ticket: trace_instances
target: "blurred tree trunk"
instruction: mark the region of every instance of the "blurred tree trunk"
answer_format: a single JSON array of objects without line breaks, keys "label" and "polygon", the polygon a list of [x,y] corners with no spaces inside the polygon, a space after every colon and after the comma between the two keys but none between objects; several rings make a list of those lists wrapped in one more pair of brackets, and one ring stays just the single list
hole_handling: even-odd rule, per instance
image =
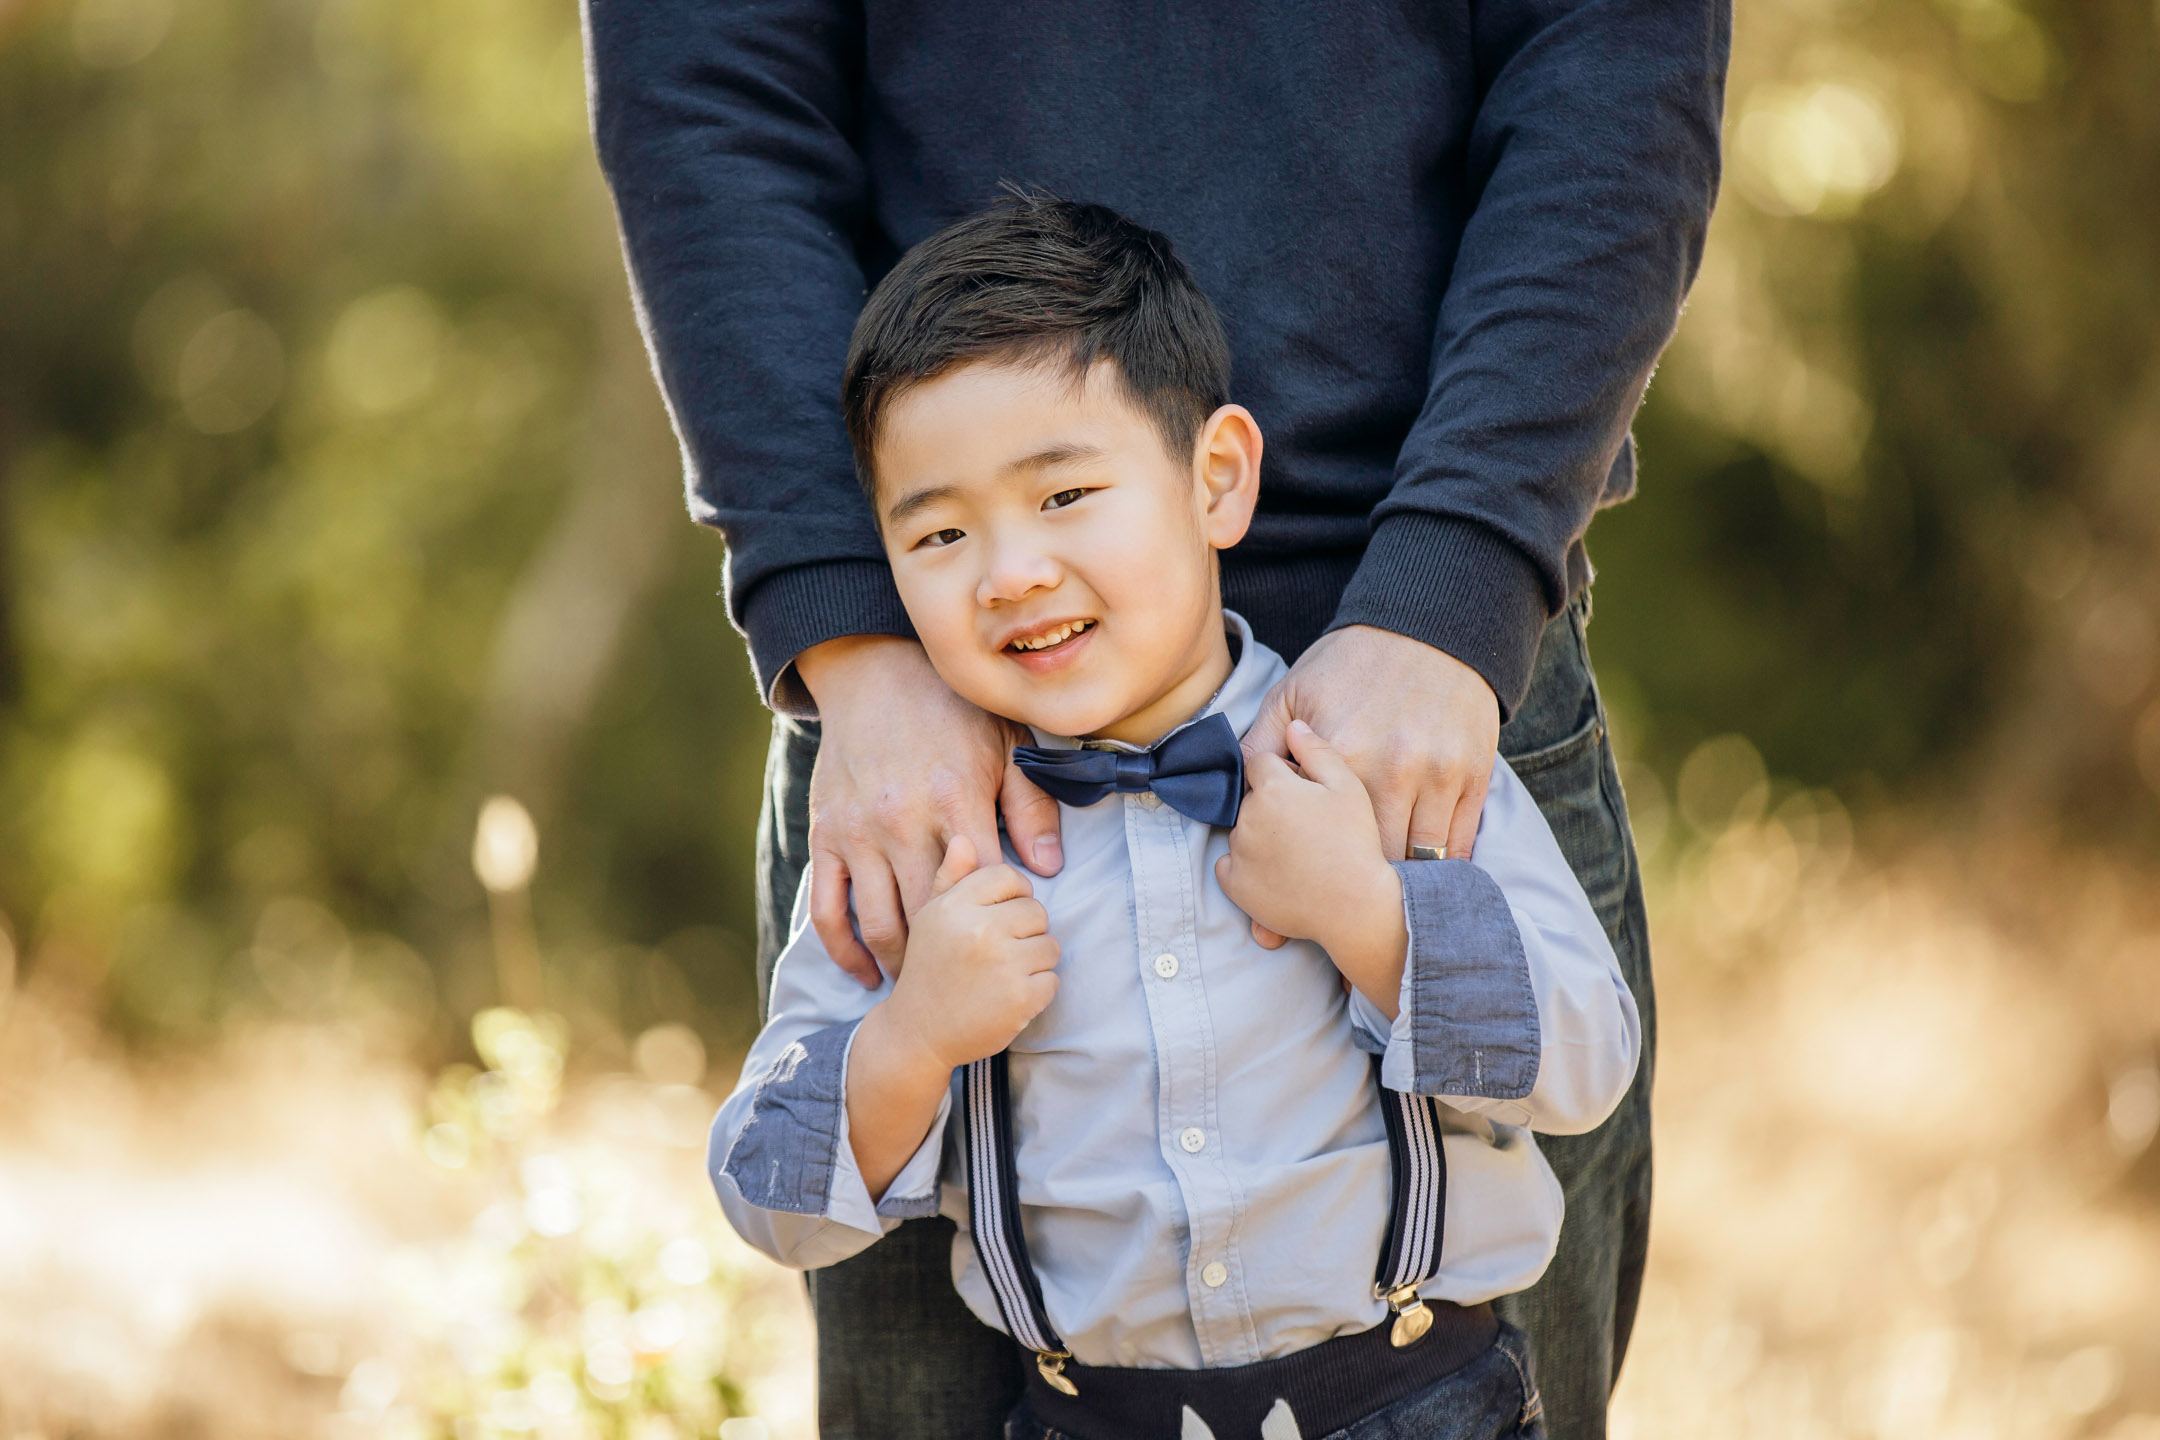
[{"label": "blurred tree trunk", "polygon": [[509,793],[525,804],[545,830],[559,811],[566,763],[627,632],[666,575],[673,533],[689,524],[678,485],[679,455],[624,296],[617,294],[599,303],[605,317],[584,442],[585,454],[553,524],[524,566],[498,624],[466,762],[467,794]]}]

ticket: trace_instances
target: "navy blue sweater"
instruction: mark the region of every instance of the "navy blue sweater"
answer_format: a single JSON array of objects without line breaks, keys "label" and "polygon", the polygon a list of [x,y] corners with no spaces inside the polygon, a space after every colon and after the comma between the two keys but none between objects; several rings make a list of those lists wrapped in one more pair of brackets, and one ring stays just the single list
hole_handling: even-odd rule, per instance
[{"label": "navy blue sweater", "polygon": [[864,295],[904,249],[1018,181],[1109,206],[1170,236],[1222,313],[1234,353],[1234,392],[1267,435],[1259,511],[1246,541],[1224,558],[1223,591],[1265,642],[1292,657],[1331,626],[1370,623],[1437,645],[1480,671],[1510,712],[1524,690],[1541,626],[1588,577],[1581,539],[1594,511],[1634,488],[1630,422],[1693,276],[1716,189],[1730,0],[1003,0],[586,0],[594,129],[616,200],[642,320],[686,455],[691,512],[726,535],[729,612],[748,637],[762,692],[785,710],[807,707],[790,662],[809,646],[845,634],[910,632],[854,475],[838,407],[843,355]]}]

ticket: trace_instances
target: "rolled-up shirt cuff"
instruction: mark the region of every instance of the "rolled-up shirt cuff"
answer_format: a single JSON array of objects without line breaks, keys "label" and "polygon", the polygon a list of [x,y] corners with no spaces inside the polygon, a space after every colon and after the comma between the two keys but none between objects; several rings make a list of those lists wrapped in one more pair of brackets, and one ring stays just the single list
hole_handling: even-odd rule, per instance
[{"label": "rolled-up shirt cuff", "polygon": [[1416,1094],[1496,1101],[1528,1098],[1538,1079],[1541,1043],[1537,1000],[1526,953],[1513,911],[1493,877],[1469,860],[1405,861],[1394,866],[1401,878],[1409,943],[1398,1006],[1382,1061],[1382,1082],[1392,1089]]},{"label": "rolled-up shirt cuff", "polygon": [[768,1210],[819,1217],[875,1234],[884,1229],[880,1220],[934,1212],[943,1132],[950,1105],[949,1091],[925,1139],[889,1187],[882,1203],[872,1203],[849,1142],[846,1100],[846,1065],[859,1020],[815,1031],[780,1052],[756,1086],[750,1114],[720,1166],[747,1203]]}]

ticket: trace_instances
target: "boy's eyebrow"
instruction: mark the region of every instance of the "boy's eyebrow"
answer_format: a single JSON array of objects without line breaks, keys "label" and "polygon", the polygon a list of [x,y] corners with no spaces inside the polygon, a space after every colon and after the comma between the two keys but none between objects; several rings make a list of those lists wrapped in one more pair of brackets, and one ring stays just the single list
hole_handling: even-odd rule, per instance
[{"label": "boy's eyebrow", "polygon": [[[1103,447],[1073,442],[1052,445],[1009,462],[1001,468],[1005,476],[1073,462],[1100,458],[1109,453]],[[900,498],[886,511],[886,524],[896,524],[921,510],[959,495],[960,487],[953,485],[938,485],[916,490]]]},{"label": "boy's eyebrow", "polygon": [[1062,442],[1007,463],[1002,469],[1005,474],[1010,475],[1023,470],[1040,469],[1076,461],[1101,458],[1108,453],[1103,447],[1076,442]]},{"label": "boy's eyebrow", "polygon": [[959,494],[959,487],[952,485],[929,486],[912,492],[895,502],[886,512],[886,524],[896,524],[919,511],[942,501],[953,498]]}]

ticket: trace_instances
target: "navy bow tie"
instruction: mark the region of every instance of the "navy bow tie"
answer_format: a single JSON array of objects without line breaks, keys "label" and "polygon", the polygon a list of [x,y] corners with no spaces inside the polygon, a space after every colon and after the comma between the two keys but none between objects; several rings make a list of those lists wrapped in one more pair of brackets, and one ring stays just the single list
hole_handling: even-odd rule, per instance
[{"label": "navy bow tie", "polygon": [[1227,718],[1218,711],[1167,736],[1152,749],[1138,753],[1096,749],[1054,749],[1032,746],[1015,746],[1013,761],[1027,778],[1051,796],[1069,805],[1091,806],[1115,792],[1134,793],[1152,790],[1161,800],[1184,815],[1209,825],[1227,827],[1235,823],[1242,795],[1242,750]]}]

